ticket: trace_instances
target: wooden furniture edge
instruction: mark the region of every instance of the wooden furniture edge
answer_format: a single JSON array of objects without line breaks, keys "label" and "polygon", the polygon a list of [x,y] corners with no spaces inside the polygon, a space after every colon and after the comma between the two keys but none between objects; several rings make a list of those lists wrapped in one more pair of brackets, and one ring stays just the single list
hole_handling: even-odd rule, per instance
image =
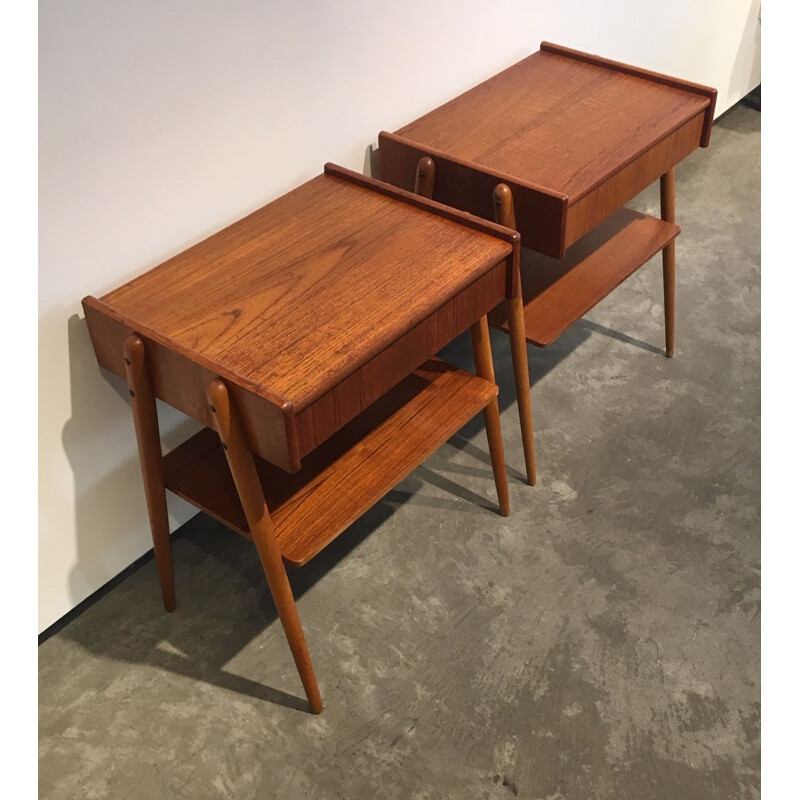
[{"label": "wooden furniture edge", "polygon": [[226,380],[253,394],[281,410],[285,426],[289,459],[292,470],[299,471],[301,463],[294,407],[293,402],[260,386],[235,375],[222,365],[177,343],[147,326],[138,323],[94,296],[88,295],[81,300],[85,315],[87,309],[107,317],[128,328],[137,334],[151,340]]},{"label": "wooden furniture edge", "polygon": [[547,196],[567,204],[570,200],[568,195],[530,181],[515,177],[503,172],[485,167],[472,161],[462,159],[402,135],[382,130],[379,134],[379,148],[381,139],[389,139],[397,143],[410,146],[423,151],[435,158],[445,159],[464,168],[474,169],[497,178],[501,182],[515,184]]},{"label": "wooden furniture edge", "polygon": [[[379,148],[385,149],[385,143],[417,153],[421,157],[431,157],[435,163],[447,162],[459,168],[480,176],[486,176],[513,187],[522,192],[529,192],[540,195],[548,201],[560,205],[560,228],[553,238],[554,251],[557,244],[557,251],[563,254],[566,244],[566,220],[570,199],[567,195],[480,165],[450,155],[442,151],[397,134],[381,131],[379,135]],[[486,219],[440,203],[438,201],[426,199],[426,203],[487,223]],[[390,186],[397,192],[407,192],[405,190],[383,181],[381,183]],[[420,197],[412,193],[412,197]]]},{"label": "wooden furniture edge", "polygon": [[300,457],[304,459],[340,427],[405,378],[423,362],[469,328],[477,317],[487,313],[504,299],[508,286],[508,261],[501,258],[494,266],[444,303],[430,315],[395,339],[375,356],[334,386],[311,405],[301,409],[296,405]]},{"label": "wooden furniture edge", "polygon": [[711,87],[631,65],[553,43],[542,41],[540,45],[540,51],[573,59],[665,85],[670,87],[706,97],[710,104],[704,109],[705,117],[700,147],[708,147],[717,95],[717,90]]},{"label": "wooden furniture edge", "polygon": [[517,231],[454,208],[377,179],[365,176],[330,162],[325,164],[325,173],[362,186],[387,196],[395,198],[416,207],[428,210],[437,215],[452,221],[458,222],[478,231],[515,245],[520,243],[520,236]]},{"label": "wooden furniture edge", "polygon": [[516,291],[515,278],[520,255],[521,237],[518,231],[425,197],[377,179],[365,176],[328,161],[324,166],[325,174],[333,176],[406,203],[420,209],[426,210],[438,216],[464,225],[474,230],[494,237],[511,244],[512,249],[507,258],[508,270],[507,292],[510,297]]},{"label": "wooden furniture edge", "polygon": [[106,315],[146,337],[197,363],[207,369],[218,373],[220,377],[227,379],[251,391],[266,400],[280,407],[292,407],[292,401],[279,395],[260,385],[236,375],[219,363],[195,351],[185,347],[169,337],[159,333],[145,324],[137,322],[100,299],[87,295],[81,302],[85,309],[87,305],[97,311]]},{"label": "wooden furniture edge", "polygon": [[619,209],[648,186],[657,181],[667,172],[696,150],[702,130],[704,112],[700,111],[674,132],[656,143],[633,160],[622,166],[605,181],[571,205],[566,225],[566,244],[568,249],[607,217],[607,209]]},{"label": "wooden furniture edge", "polygon": [[[678,135],[680,131],[690,125],[701,115],[705,114],[705,111],[701,110],[683,122],[678,123],[649,145],[641,148],[633,154],[626,160],[618,165],[615,169],[602,179],[597,181],[582,191],[573,195],[570,199],[569,206],[573,206],[613,180],[619,174],[652,151],[671,137]],[[701,145],[704,134],[705,127],[701,132],[700,141]],[[674,168],[675,163],[669,168]]]}]

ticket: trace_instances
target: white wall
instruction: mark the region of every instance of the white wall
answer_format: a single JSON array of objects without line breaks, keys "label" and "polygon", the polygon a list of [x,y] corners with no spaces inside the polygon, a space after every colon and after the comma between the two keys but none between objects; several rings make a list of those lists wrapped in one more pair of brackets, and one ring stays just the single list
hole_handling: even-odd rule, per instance
[{"label": "white wall", "polygon": [[[504,2],[407,0],[402,3],[350,0],[332,3],[200,0],[114,0],[40,1],[40,320],[39,349],[40,433],[39,625],[44,629],[151,547],[127,393],[119,380],[99,374],[78,303],[84,294],[100,295],[317,174],[328,160],[363,171],[368,149],[381,129],[392,130],[537,49],[544,39],[718,87],[720,114],[760,82],[758,3],[744,0],[675,1],[661,4],[616,0],[508,0]],[[194,426],[169,409],[161,409],[166,442],[173,445]],[[171,504],[174,526],[188,520],[193,509],[177,501]]]}]

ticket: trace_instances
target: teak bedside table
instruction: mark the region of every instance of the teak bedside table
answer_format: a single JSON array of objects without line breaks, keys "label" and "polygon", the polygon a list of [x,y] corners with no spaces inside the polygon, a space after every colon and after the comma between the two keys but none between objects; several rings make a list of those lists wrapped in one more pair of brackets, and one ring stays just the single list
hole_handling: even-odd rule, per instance
[{"label": "teak bedside table", "polygon": [[[513,292],[518,274],[519,237],[517,233],[328,164],[323,174],[98,300],[84,298],[86,321],[100,365],[128,380],[155,550],[166,609],[174,608],[174,583],[165,494],[168,488],[255,543],[312,710],[321,711],[321,697],[283,563],[303,565],[482,409],[501,511],[508,514],[508,493],[486,313]],[[159,398],[208,426],[162,459],[155,399]],[[471,328],[477,376],[431,357],[466,328]]]},{"label": "teak bedside table", "polygon": [[[526,341],[542,347],[549,344],[655,254],[663,250],[667,356],[674,352],[674,240],[680,229],[674,224],[674,166],[699,146],[708,146],[717,90],[544,42],[539,51],[395,132],[379,135],[380,176],[387,182],[518,230],[522,236],[522,300]],[[661,220],[620,207],[658,178],[661,182]],[[515,352],[513,321],[503,308],[489,316],[493,325],[510,332]],[[533,440],[523,432],[523,440],[533,461]]]}]

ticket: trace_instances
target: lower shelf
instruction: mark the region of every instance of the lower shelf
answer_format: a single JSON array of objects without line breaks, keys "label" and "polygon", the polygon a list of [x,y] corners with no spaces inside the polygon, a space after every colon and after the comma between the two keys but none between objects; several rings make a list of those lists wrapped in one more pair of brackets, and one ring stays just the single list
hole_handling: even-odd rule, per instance
[{"label": "lower shelf", "polygon": [[[521,256],[521,275],[527,341],[542,348],[549,344],[678,235],[680,230],[677,225],[623,207],[570,247],[563,259],[557,259],[523,248]],[[492,325],[506,331],[508,326],[504,303],[491,313],[489,319]]]},{"label": "lower shelf", "polygon": [[[437,359],[429,361],[303,460],[302,470],[292,475],[254,456],[255,461],[282,555],[287,562],[300,567],[312,558],[489,403],[497,393],[496,385]],[[216,431],[204,429],[163,458],[166,488],[250,539],[246,520]]]}]

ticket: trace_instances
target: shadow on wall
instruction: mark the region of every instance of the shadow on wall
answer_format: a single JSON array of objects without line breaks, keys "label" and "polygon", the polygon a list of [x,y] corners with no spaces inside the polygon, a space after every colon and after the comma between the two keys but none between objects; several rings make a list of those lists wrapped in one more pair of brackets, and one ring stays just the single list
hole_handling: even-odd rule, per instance
[{"label": "shadow on wall", "polygon": [[[75,530],[77,559],[69,575],[69,598],[76,604],[116,575],[120,570],[152,547],[129,401],[128,387],[122,379],[101,370],[96,361],[85,320],[76,314],[69,317],[67,325],[69,352],[71,416],[63,428],[62,443],[72,470],[74,485]],[[162,439],[167,447],[174,446],[198,429],[197,423],[161,406],[160,413],[172,428]],[[172,525],[186,521],[196,511],[177,498],[170,498]]]},{"label": "shadow on wall", "polygon": [[366,176],[381,180],[380,170],[379,150],[371,144],[366,147],[363,169],[363,174]]}]

